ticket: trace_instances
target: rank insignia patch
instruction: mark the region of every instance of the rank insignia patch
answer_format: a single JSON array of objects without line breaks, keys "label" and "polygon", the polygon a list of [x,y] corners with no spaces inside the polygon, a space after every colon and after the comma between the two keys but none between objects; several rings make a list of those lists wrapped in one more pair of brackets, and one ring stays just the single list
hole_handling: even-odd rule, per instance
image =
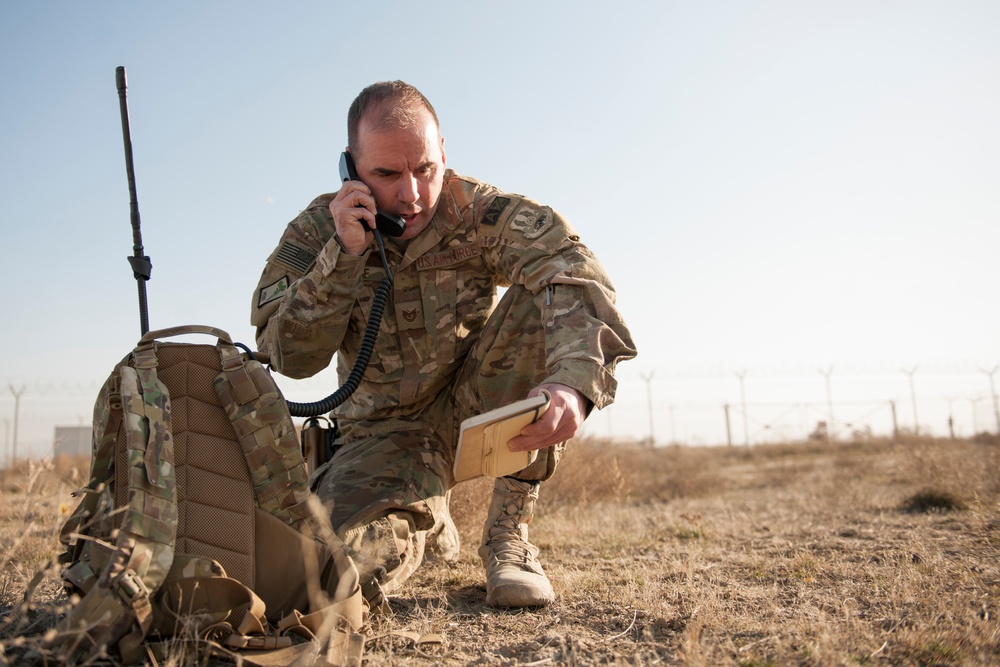
[{"label": "rank insignia patch", "polygon": [[419,300],[401,302],[395,305],[397,321],[397,325],[400,330],[407,330],[420,329],[424,327],[424,322],[421,301]]}]

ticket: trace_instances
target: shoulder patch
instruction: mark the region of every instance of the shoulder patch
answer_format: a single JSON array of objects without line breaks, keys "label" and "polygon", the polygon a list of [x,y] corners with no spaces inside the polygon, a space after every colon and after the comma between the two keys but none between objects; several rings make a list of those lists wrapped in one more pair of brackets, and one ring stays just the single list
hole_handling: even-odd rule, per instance
[{"label": "shoulder patch", "polygon": [[480,223],[492,226],[496,225],[499,220],[500,215],[510,202],[510,197],[497,196],[490,205],[484,215]]},{"label": "shoulder patch", "polygon": [[291,241],[285,241],[281,246],[275,256],[274,261],[300,273],[306,273],[316,260],[316,253]]},{"label": "shoulder patch", "polygon": [[514,219],[510,224],[510,229],[521,232],[526,239],[532,240],[541,236],[553,223],[552,217],[548,215],[545,209],[530,207],[523,207],[517,214]]},{"label": "shoulder patch", "polygon": [[282,277],[275,282],[267,286],[262,287],[259,291],[257,307],[259,308],[270,302],[281,298],[287,290],[289,286],[289,279],[287,275]]}]

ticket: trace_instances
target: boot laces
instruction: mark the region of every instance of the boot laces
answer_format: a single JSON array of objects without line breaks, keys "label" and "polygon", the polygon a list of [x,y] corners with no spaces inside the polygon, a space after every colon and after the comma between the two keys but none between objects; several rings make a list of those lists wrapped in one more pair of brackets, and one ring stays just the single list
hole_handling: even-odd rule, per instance
[{"label": "boot laces", "polygon": [[487,544],[498,564],[524,564],[532,562],[537,554],[537,549],[527,541],[526,530],[527,526],[520,521],[523,511],[524,496],[520,494],[511,494],[503,505],[503,509],[490,529]]}]

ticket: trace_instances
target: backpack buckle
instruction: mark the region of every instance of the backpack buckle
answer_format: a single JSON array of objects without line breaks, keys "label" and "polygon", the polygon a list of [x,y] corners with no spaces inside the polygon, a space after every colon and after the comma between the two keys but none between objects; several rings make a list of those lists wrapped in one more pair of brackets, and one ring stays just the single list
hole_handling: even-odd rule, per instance
[{"label": "backpack buckle", "polygon": [[113,588],[120,598],[127,603],[129,607],[133,607],[136,601],[142,599],[148,599],[150,595],[150,591],[141,578],[133,571],[130,568],[115,580]]},{"label": "backpack buckle", "polygon": [[108,379],[108,403],[111,410],[121,410],[123,405],[120,384],[120,375],[116,372]]}]

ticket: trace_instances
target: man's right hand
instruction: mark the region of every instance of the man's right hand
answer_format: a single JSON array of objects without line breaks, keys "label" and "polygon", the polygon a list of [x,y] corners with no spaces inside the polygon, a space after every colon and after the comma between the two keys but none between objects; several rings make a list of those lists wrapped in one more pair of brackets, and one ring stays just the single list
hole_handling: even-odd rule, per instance
[{"label": "man's right hand", "polygon": [[329,206],[340,243],[344,251],[351,255],[360,256],[367,250],[373,239],[372,229],[375,225],[376,204],[368,187],[362,181],[344,181],[343,186]]}]

